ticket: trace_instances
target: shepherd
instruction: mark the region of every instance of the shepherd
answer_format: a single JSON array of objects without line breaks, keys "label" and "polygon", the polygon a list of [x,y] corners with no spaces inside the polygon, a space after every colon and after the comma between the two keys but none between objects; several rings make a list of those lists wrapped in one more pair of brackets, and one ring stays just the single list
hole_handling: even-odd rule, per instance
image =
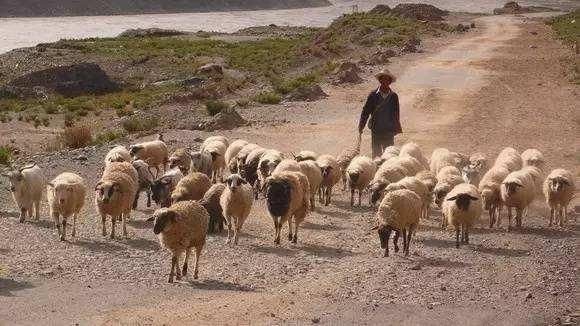
[{"label": "shepherd", "polygon": [[359,140],[363,132],[368,119],[368,126],[371,131],[372,149],[372,158],[380,157],[386,147],[394,145],[394,136],[402,132],[402,130],[399,118],[399,102],[398,95],[389,86],[396,81],[396,77],[388,70],[384,70],[374,75],[380,84],[378,88],[370,93],[362,110],[359,122]]}]

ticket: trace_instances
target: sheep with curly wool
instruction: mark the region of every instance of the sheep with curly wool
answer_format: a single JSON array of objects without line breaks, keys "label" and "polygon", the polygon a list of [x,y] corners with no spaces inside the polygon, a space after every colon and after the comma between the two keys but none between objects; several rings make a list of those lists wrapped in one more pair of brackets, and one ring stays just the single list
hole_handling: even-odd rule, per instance
[{"label": "sheep with curly wool", "polygon": [[[138,188],[138,182],[129,175],[121,171],[109,170],[105,170],[101,178],[95,187],[95,205],[98,213],[101,218],[102,230],[102,235],[106,237],[106,222],[107,216],[111,216],[111,229],[110,238],[115,239],[115,228],[116,220],[120,218],[122,222],[122,228],[123,236],[127,238],[126,222],[130,217],[132,205],[134,199]],[[127,162],[121,163],[111,163],[111,165],[116,164],[122,164]]]},{"label": "sheep with curly wool", "polygon": [[522,168],[523,164],[521,156],[518,151],[510,147],[505,147],[499,154],[495,161],[494,166],[502,166],[508,170],[508,171],[513,172],[518,170]]},{"label": "sheep with curly wool", "polygon": [[189,173],[192,163],[192,158],[190,153],[188,149],[182,148],[177,148],[171,155],[168,160],[170,170],[171,169],[178,167],[184,175]]},{"label": "sheep with curly wool", "polygon": [[206,143],[205,142],[200,151],[210,153],[212,160],[212,171],[211,178],[212,182],[217,182],[222,180],[223,174],[223,170],[226,168],[225,155],[228,146],[221,141],[215,140],[214,141]]},{"label": "sheep with curly wool", "polygon": [[275,173],[280,173],[286,171],[301,172],[301,169],[299,163],[293,159],[285,159],[280,162],[272,172],[272,174]]},{"label": "sheep with curly wool", "polygon": [[280,173],[275,173],[266,179],[264,186],[268,211],[274,221],[275,233],[274,243],[280,244],[281,229],[287,220],[289,228],[288,236],[288,240],[297,243],[299,226],[306,217],[310,209],[310,187],[307,177],[301,172],[284,171]]},{"label": "sheep with curly wool", "polygon": [[456,186],[448,193],[442,206],[442,212],[448,224],[454,226],[456,241],[456,248],[459,248],[461,242],[462,243],[469,244],[469,231],[472,226],[479,218],[482,212],[482,206],[479,197],[478,189],[473,184],[463,183]]},{"label": "sheep with curly wool", "polygon": [[542,170],[544,169],[545,163],[544,155],[538,150],[536,149],[528,149],[521,153],[522,163],[523,167],[528,166],[534,166]]},{"label": "sheep with curly wool", "polygon": [[220,203],[227,227],[228,227],[228,238],[227,243],[231,243],[233,237],[233,244],[238,245],[238,238],[244,223],[250,214],[253,203],[253,193],[252,188],[248,182],[238,174],[229,175],[225,182],[226,186],[220,198]]},{"label": "sheep with curly wool", "polygon": [[271,175],[276,168],[282,161],[284,159],[283,154],[279,151],[271,149],[264,152],[260,159],[258,163],[258,167],[257,171],[259,184],[262,184],[267,177]]},{"label": "sheep with curly wool", "polygon": [[323,179],[321,169],[314,160],[307,160],[299,162],[298,163],[302,173],[307,177],[310,187],[310,202],[311,210],[314,210],[316,205],[315,202],[316,194],[318,194]]},{"label": "sheep with curly wool", "polygon": [[147,207],[151,207],[151,187],[155,179],[151,173],[148,165],[145,161],[141,160],[135,160],[131,163],[137,172],[138,176],[138,181],[139,187],[137,191],[136,196],[133,203],[133,209],[136,209],[139,199],[141,191],[145,191],[147,196]]},{"label": "sheep with curly wool", "polygon": [[337,165],[340,170],[341,178],[343,186],[343,191],[346,191],[348,184],[347,176],[346,174],[346,170],[351,161],[357,156],[360,155],[361,141],[360,136],[356,143],[353,147],[343,150],[336,158]]},{"label": "sheep with curly wool", "polygon": [[197,172],[202,173],[211,178],[213,174],[213,162],[211,153],[204,151],[195,151],[191,153],[191,165],[189,169],[190,172]]},{"label": "sheep with curly wool", "polygon": [[181,201],[194,200],[198,200],[202,199],[204,195],[211,186],[211,181],[205,174],[197,172],[193,172],[183,177],[180,180],[171,194],[171,199],[172,203]]},{"label": "sheep with curly wool", "polygon": [[311,161],[316,161],[317,157],[318,159],[319,154],[315,152],[307,150],[303,150],[293,157],[298,162],[306,161],[310,160]]},{"label": "sheep with curly wool", "polygon": [[421,212],[422,203],[420,198],[415,192],[405,189],[401,189],[387,193],[382,200],[378,208],[376,215],[377,224],[373,229],[377,230],[379,237],[382,249],[384,249],[384,257],[389,257],[389,246],[388,244],[391,232],[395,231],[393,242],[395,249],[395,253],[399,251],[398,242],[399,234],[403,235],[404,254],[408,257],[411,239],[415,229],[418,225]]},{"label": "sheep with curly wool", "polygon": [[45,178],[42,170],[36,163],[25,166],[15,171],[3,175],[9,180],[10,188],[9,188],[14,201],[18,207],[20,212],[19,222],[23,223],[27,215],[31,219],[34,211],[35,216],[35,220],[39,221],[40,215],[40,203],[42,199],[45,187]]},{"label": "sheep with curly wool", "polygon": [[391,183],[385,188],[384,192],[385,194],[396,190],[405,189],[410,190],[416,193],[422,199],[421,216],[423,218],[428,218],[429,209],[432,199],[432,194],[425,185],[422,181],[415,177],[406,177],[396,182]]},{"label": "sheep with curly wool", "polygon": [[347,181],[351,192],[350,203],[351,207],[354,206],[355,191],[358,191],[358,206],[361,206],[362,198],[362,193],[368,186],[376,173],[377,167],[371,158],[366,156],[355,156],[346,169],[345,173],[347,176]]},{"label": "sheep with curly wool", "polygon": [[157,140],[150,141],[137,144],[130,146],[129,151],[130,155],[135,159],[140,159],[144,161],[151,167],[156,169],[155,177],[157,177],[161,171],[161,170],[165,171],[167,167],[169,156],[168,148],[161,135],[159,135]]},{"label": "sheep with curly wool", "polygon": [[211,136],[207,138],[206,138],[200,147],[200,150],[206,150],[208,145],[217,142],[222,143],[226,148],[229,146],[229,142],[226,136]]},{"label": "sheep with curly wool", "polygon": [[435,175],[429,170],[425,170],[418,172],[415,176],[416,178],[422,182],[427,187],[428,191],[432,194],[437,183],[437,179]]},{"label": "sheep with curly wool", "polygon": [[331,200],[333,187],[339,182],[344,174],[339,165],[337,160],[333,156],[329,155],[320,155],[316,161],[317,165],[320,167],[323,179],[320,189],[320,194],[322,199],[322,203],[326,206],[329,205]]},{"label": "sheep with curly wool", "polygon": [[485,155],[479,152],[471,155],[470,158],[470,163],[466,166],[461,169],[462,177],[466,183],[474,184],[477,188],[482,177],[487,170],[487,159]]},{"label": "sheep with curly wool", "polygon": [[502,207],[501,190],[501,185],[503,181],[508,175],[510,172],[503,166],[494,166],[485,173],[480,182],[478,188],[484,209],[488,211],[489,215],[489,228],[493,228],[497,222],[497,226],[501,226],[501,211]]},{"label": "sheep with curly wool", "polygon": [[398,164],[398,158],[394,158],[383,163],[378,169],[370,183],[369,187],[371,195],[370,197],[371,205],[374,205],[382,199],[384,189],[391,183],[396,182],[404,178],[409,173],[407,169]]},{"label": "sheep with curly wool", "polygon": [[50,213],[53,219],[61,241],[66,241],[66,231],[67,219],[72,216],[73,220],[73,227],[71,235],[74,239],[76,235],[76,223],[78,215],[85,204],[86,190],[86,185],[84,179],[80,176],[73,173],[66,172],[60,174],[47,184],[47,196]]},{"label": "sheep with curly wool", "polygon": [[218,183],[211,186],[204,196],[199,202],[207,211],[210,217],[209,222],[208,233],[214,233],[223,231],[224,227],[224,220],[223,211],[220,203],[220,199],[222,194],[226,187],[226,185],[222,183]]},{"label": "sheep with curly wool", "polygon": [[258,148],[262,148],[259,145],[252,143],[245,145],[238,153],[235,158],[237,166],[237,173],[241,173],[245,164],[247,158],[249,154],[253,151]]},{"label": "sheep with curly wool", "polygon": [[238,173],[236,155],[249,143],[246,141],[241,139],[237,139],[228,146],[226,151],[225,156],[226,165],[230,173]]},{"label": "sheep with curly wool", "polygon": [[449,166],[452,166],[461,169],[465,166],[469,165],[469,157],[463,154],[455,152],[452,152],[447,149],[443,148],[438,148],[433,151],[430,161],[429,168],[436,176],[442,168]]},{"label": "sheep with curly wool", "polygon": [[516,211],[516,226],[521,228],[522,222],[522,217],[523,213],[536,197],[538,180],[541,176],[541,173],[537,167],[529,166],[510,173],[503,181],[500,189],[501,191],[501,198],[508,211],[508,230],[511,230],[512,206]]},{"label": "sheep with curly wool", "polygon": [[[187,275],[188,269],[188,262],[192,249],[195,248],[195,255],[193,277],[197,280],[199,262],[203,248],[205,244],[208,227],[209,216],[205,208],[195,201],[181,201],[183,202],[174,203],[171,207],[158,209],[153,215],[154,222],[153,231],[158,238],[161,245],[167,249],[172,253],[171,268],[169,276],[169,283],[173,283],[175,275],[178,280]],[[179,266],[179,260],[185,253],[185,257],[182,270]]]},{"label": "sheep with curly wool", "polygon": [[152,194],[152,198],[156,204],[162,207],[169,207],[171,204],[171,194],[179,182],[184,176],[179,168],[175,168],[168,171],[160,178],[152,183],[151,188]]},{"label": "sheep with curly wool", "polygon": [[106,154],[104,162],[105,162],[105,166],[112,162],[131,162],[132,158],[131,159],[131,155],[129,152],[125,147],[126,146],[118,145],[114,147]]},{"label": "sheep with curly wool", "polygon": [[413,142],[411,142],[404,144],[401,148],[399,154],[400,157],[411,157],[418,161],[420,163],[421,167],[422,168],[418,171],[426,169],[429,165],[428,161],[423,154],[423,153],[419,145]]},{"label": "sheep with curly wool", "polygon": [[[443,201],[445,197],[455,186],[464,182],[462,178],[461,173],[457,167],[453,166],[447,166],[442,168],[437,175],[437,179],[438,181],[433,191],[434,199],[435,204],[440,208]],[[442,226],[446,226],[446,221],[444,218],[442,221]]]},{"label": "sheep with curly wool", "polygon": [[575,194],[576,187],[575,186],[574,178],[571,172],[567,170],[559,168],[551,171],[551,172],[545,180],[543,186],[543,192],[546,199],[546,202],[550,209],[549,226],[552,226],[553,220],[561,226],[564,226],[568,219],[568,206]]}]

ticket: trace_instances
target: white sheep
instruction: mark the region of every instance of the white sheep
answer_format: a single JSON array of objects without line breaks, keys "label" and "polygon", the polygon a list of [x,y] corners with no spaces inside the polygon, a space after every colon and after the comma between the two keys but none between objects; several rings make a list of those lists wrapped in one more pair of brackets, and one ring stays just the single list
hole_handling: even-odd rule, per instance
[{"label": "white sheep", "polygon": [[189,171],[192,172],[197,172],[202,173],[211,178],[213,174],[213,163],[212,156],[209,152],[203,151],[195,151],[191,153],[191,165]]},{"label": "white sheep", "polygon": [[[172,259],[171,270],[169,276],[169,283],[172,283],[176,274],[177,281],[188,274],[188,263],[192,248],[195,248],[195,256],[193,278],[198,279],[198,266],[202,251],[205,244],[208,226],[209,217],[207,211],[198,203],[194,201],[183,201],[174,204],[168,208],[162,208],[158,210],[153,214],[154,224],[153,231],[158,237],[160,244],[172,252]],[[179,266],[179,260],[185,252],[185,258],[182,271]]]},{"label": "white sheep", "polygon": [[105,159],[105,165],[107,165],[112,162],[131,162],[132,158],[129,152],[125,147],[126,146],[118,145],[114,147],[106,154]]},{"label": "white sheep", "polygon": [[257,173],[260,184],[262,184],[267,177],[271,175],[278,165],[282,162],[283,158],[283,154],[279,151],[270,149],[266,151],[260,158],[258,165]]},{"label": "white sheep", "polygon": [[320,168],[322,173],[323,179],[321,186],[320,191],[322,202],[325,206],[329,205],[331,200],[333,187],[339,182],[344,174],[339,165],[337,160],[333,156],[329,155],[320,155],[316,161],[317,164]]},{"label": "white sheep", "polygon": [[459,248],[460,242],[463,243],[469,244],[469,231],[472,226],[479,218],[482,212],[482,206],[479,197],[478,189],[473,184],[463,183],[456,186],[448,193],[442,206],[442,212],[448,224],[452,225],[455,229],[456,243],[456,248]]},{"label": "white sheep", "polygon": [[516,208],[516,226],[521,228],[522,222],[522,217],[523,213],[536,197],[538,180],[541,176],[541,172],[535,167],[529,166],[515,172],[511,172],[504,180],[501,186],[501,194],[502,200],[508,210],[508,230],[511,230],[512,207]]},{"label": "white sheep", "polygon": [[430,193],[433,193],[435,187],[437,183],[437,179],[435,175],[429,170],[424,170],[419,172],[414,176],[419,180],[424,183]]},{"label": "white sheep", "polygon": [[238,153],[235,158],[237,166],[237,173],[241,173],[242,169],[245,164],[247,157],[251,152],[258,148],[262,147],[258,145],[253,143],[249,143],[243,147],[242,148]]},{"label": "white sheep", "polygon": [[102,235],[106,237],[106,220],[107,216],[111,216],[112,227],[110,235],[111,239],[115,239],[115,226],[116,220],[120,217],[122,221],[122,228],[123,236],[127,237],[126,222],[130,217],[132,205],[134,199],[138,188],[138,182],[133,179],[130,175],[119,171],[109,171],[105,170],[100,180],[95,187],[95,204],[97,211],[101,217],[102,229]]},{"label": "white sheep", "polygon": [[237,154],[241,151],[244,146],[248,145],[248,142],[244,140],[240,139],[233,141],[229,146],[228,146],[226,151],[225,156],[226,165],[230,173],[237,173],[237,162],[236,158]]},{"label": "white sheep", "polygon": [[307,150],[303,150],[293,157],[298,162],[310,160],[315,162],[319,155],[319,154],[315,152]]},{"label": "white sheep", "polygon": [[447,166],[453,166],[459,169],[461,169],[469,164],[469,157],[463,154],[455,152],[452,152],[447,149],[443,148],[438,148],[433,151],[430,161],[429,166],[431,172],[437,175],[440,170]]},{"label": "white sheep", "polygon": [[160,135],[157,140],[150,141],[137,144],[129,146],[129,152],[132,157],[136,159],[140,159],[144,161],[151,167],[156,169],[155,177],[157,177],[161,171],[161,170],[165,171],[166,170],[169,157],[169,154],[167,146]]},{"label": "white sheep", "polygon": [[425,170],[425,166],[418,160],[413,157],[409,156],[401,156],[403,157],[398,157],[390,160],[392,161],[406,169],[408,171],[406,175],[407,176],[414,176],[419,172]]},{"label": "white sheep", "polygon": [[355,191],[358,191],[358,206],[361,206],[362,196],[363,190],[367,188],[376,173],[377,167],[371,158],[366,156],[355,156],[350,163],[346,169],[345,174],[347,175],[347,179],[348,185],[351,191],[350,203],[351,207],[354,206]]},{"label": "white sheep", "polygon": [[360,136],[357,142],[353,147],[344,150],[336,157],[336,161],[341,174],[341,178],[343,185],[343,191],[347,190],[347,182],[346,169],[354,157],[358,156],[360,153],[361,141]]},{"label": "white sheep", "polygon": [[417,144],[413,142],[410,142],[403,145],[400,150],[399,155],[401,157],[409,156],[417,160],[421,164],[422,168],[421,170],[425,169],[425,168],[429,167],[429,164],[418,144]]},{"label": "white sheep", "polygon": [[314,160],[305,160],[298,163],[300,167],[302,173],[307,177],[310,187],[310,205],[312,210],[314,210],[316,205],[315,202],[316,195],[319,191],[323,179],[322,172],[320,168]]},{"label": "white sheep", "polygon": [[35,220],[39,221],[40,215],[40,202],[41,202],[45,187],[45,180],[42,169],[36,164],[29,164],[13,172],[3,175],[9,179],[11,193],[14,201],[20,210],[20,224],[25,221],[26,216],[32,218],[34,209]]},{"label": "white sheep", "polygon": [[217,142],[219,142],[223,144],[226,148],[229,146],[229,142],[226,136],[211,136],[207,138],[206,138],[200,147],[200,150],[206,150],[207,146],[212,143]]},{"label": "white sheep", "polygon": [[227,243],[231,243],[232,239],[232,229],[233,231],[233,243],[237,246],[239,234],[244,223],[250,214],[253,203],[253,195],[252,188],[238,173],[228,176],[225,182],[226,186],[220,198],[220,203],[222,210],[228,229],[228,238]]},{"label": "white sheep", "polygon": [[171,155],[168,159],[169,167],[171,169],[178,167],[184,175],[190,172],[192,162],[192,158],[190,153],[188,149],[182,148],[177,148]]},{"label": "white sheep", "polygon": [[[76,235],[76,223],[77,217],[85,203],[86,191],[86,187],[84,179],[77,174],[65,172],[60,174],[47,184],[47,195],[50,213],[54,221],[61,241],[65,241],[66,237],[66,232],[67,218],[73,216],[73,227],[71,236],[74,238]],[[62,216],[62,224],[59,218]]]},{"label": "white sheep", "polygon": [[415,229],[418,225],[421,212],[422,203],[420,197],[414,192],[406,189],[402,189],[387,193],[381,202],[376,214],[377,224],[373,229],[377,230],[379,237],[382,249],[384,249],[384,257],[389,257],[389,251],[388,243],[391,231],[396,231],[393,240],[395,252],[398,252],[398,238],[401,233],[403,236],[404,253],[407,257],[409,253],[409,247],[412,235]]},{"label": "white sheep", "polygon": [[494,166],[485,173],[480,182],[478,188],[482,201],[483,206],[485,210],[488,210],[489,214],[489,227],[493,228],[497,221],[497,226],[501,225],[501,211],[502,207],[501,190],[501,185],[503,181],[508,175],[510,172],[503,166]]},{"label": "white sheep", "polygon": [[206,152],[210,154],[212,159],[212,172],[211,179],[213,182],[217,182],[221,180],[223,176],[223,171],[226,167],[225,154],[228,146],[221,141],[216,140],[212,142],[204,143],[204,145],[201,149],[202,152]]},{"label": "white sheep", "polygon": [[485,155],[479,152],[471,155],[470,158],[470,163],[466,166],[461,169],[462,176],[465,182],[466,183],[474,184],[477,188],[482,177],[487,170],[487,160]]},{"label": "white sheep", "polygon": [[518,170],[522,168],[523,163],[520,154],[515,149],[510,147],[506,147],[501,151],[496,159],[494,166],[502,166],[508,170],[508,171],[513,172]]},{"label": "white sheep", "polygon": [[268,211],[273,220],[275,229],[275,234],[274,243],[280,244],[281,229],[287,220],[289,228],[288,240],[297,243],[299,226],[306,217],[310,209],[310,186],[307,177],[301,172],[284,171],[280,173],[275,173],[266,179],[264,187],[265,191]]},{"label": "white sheep", "polygon": [[539,150],[535,149],[527,149],[521,154],[522,162],[523,166],[535,166],[541,170],[543,170],[543,169],[545,165],[545,160],[543,155]]},{"label": "white sheep", "polygon": [[402,179],[409,174],[409,171],[405,168],[398,164],[398,158],[394,158],[383,163],[378,169],[370,183],[369,186],[371,194],[371,204],[373,205],[377,203],[382,198],[384,189],[391,183],[396,182]]},{"label": "white sheep", "polygon": [[271,174],[276,173],[280,173],[286,171],[301,172],[301,169],[299,164],[300,163],[293,159],[283,159],[276,167],[272,172]]},{"label": "white sheep", "polygon": [[391,154],[395,156],[399,156],[400,152],[401,152],[401,148],[397,146],[388,146],[384,151],[382,156]]},{"label": "white sheep", "polygon": [[422,200],[421,215],[422,218],[427,218],[432,198],[432,194],[427,187],[422,181],[415,177],[406,177],[396,182],[389,184],[384,191],[385,194],[396,190],[405,189],[410,190],[416,193]]},{"label": "white sheep", "polygon": [[198,200],[202,199],[204,195],[211,186],[211,181],[205,174],[197,172],[193,172],[180,179],[175,188],[171,194],[171,199],[173,203],[181,201],[194,200]]},{"label": "white sheep", "polygon": [[251,152],[246,158],[246,160],[239,170],[240,176],[246,180],[255,190],[255,197],[257,200],[259,189],[258,172],[258,168],[261,157],[268,151],[262,147],[258,147]]},{"label": "white sheep", "polygon": [[136,209],[141,192],[145,190],[147,197],[147,207],[151,207],[151,187],[155,179],[150,171],[149,166],[145,161],[141,160],[135,160],[131,163],[137,172],[138,176],[138,185],[139,185],[133,204],[133,209]]},{"label": "white sheep", "polygon": [[179,168],[175,168],[168,171],[160,178],[152,183],[151,188],[152,193],[152,197],[155,202],[162,207],[169,207],[171,204],[171,194],[179,182],[184,176]]},{"label": "white sheep", "polygon": [[[438,181],[433,191],[435,204],[440,208],[443,201],[446,195],[457,185],[463,183],[463,181],[460,170],[454,166],[447,166],[442,168],[437,175],[437,179]],[[442,218],[442,226],[446,226],[446,220]]]},{"label": "white sheep", "polygon": [[567,222],[568,216],[568,206],[575,194],[575,182],[571,172],[564,169],[554,169],[548,176],[544,182],[543,187],[543,191],[547,204],[550,208],[550,213],[549,226],[552,226],[553,221],[555,218],[557,223],[562,227]]}]

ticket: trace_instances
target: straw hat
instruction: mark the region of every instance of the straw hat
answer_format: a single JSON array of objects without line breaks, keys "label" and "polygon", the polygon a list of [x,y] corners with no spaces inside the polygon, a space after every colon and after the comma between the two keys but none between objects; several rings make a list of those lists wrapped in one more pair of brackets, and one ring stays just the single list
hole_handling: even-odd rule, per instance
[{"label": "straw hat", "polygon": [[396,78],[389,70],[385,69],[379,72],[380,73],[375,74],[375,78],[380,81],[382,78],[387,77],[391,79],[391,82],[395,82],[396,80]]}]

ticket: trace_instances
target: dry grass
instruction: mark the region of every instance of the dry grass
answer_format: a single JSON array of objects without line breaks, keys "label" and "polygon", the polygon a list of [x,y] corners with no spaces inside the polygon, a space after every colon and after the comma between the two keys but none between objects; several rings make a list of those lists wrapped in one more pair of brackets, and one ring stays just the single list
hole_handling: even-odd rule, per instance
[{"label": "dry grass", "polygon": [[76,149],[85,147],[89,145],[93,142],[92,131],[89,125],[79,125],[77,126],[67,127],[62,130],[54,139],[50,141],[46,144],[44,149],[49,152],[56,151],[67,148],[72,149]]}]

